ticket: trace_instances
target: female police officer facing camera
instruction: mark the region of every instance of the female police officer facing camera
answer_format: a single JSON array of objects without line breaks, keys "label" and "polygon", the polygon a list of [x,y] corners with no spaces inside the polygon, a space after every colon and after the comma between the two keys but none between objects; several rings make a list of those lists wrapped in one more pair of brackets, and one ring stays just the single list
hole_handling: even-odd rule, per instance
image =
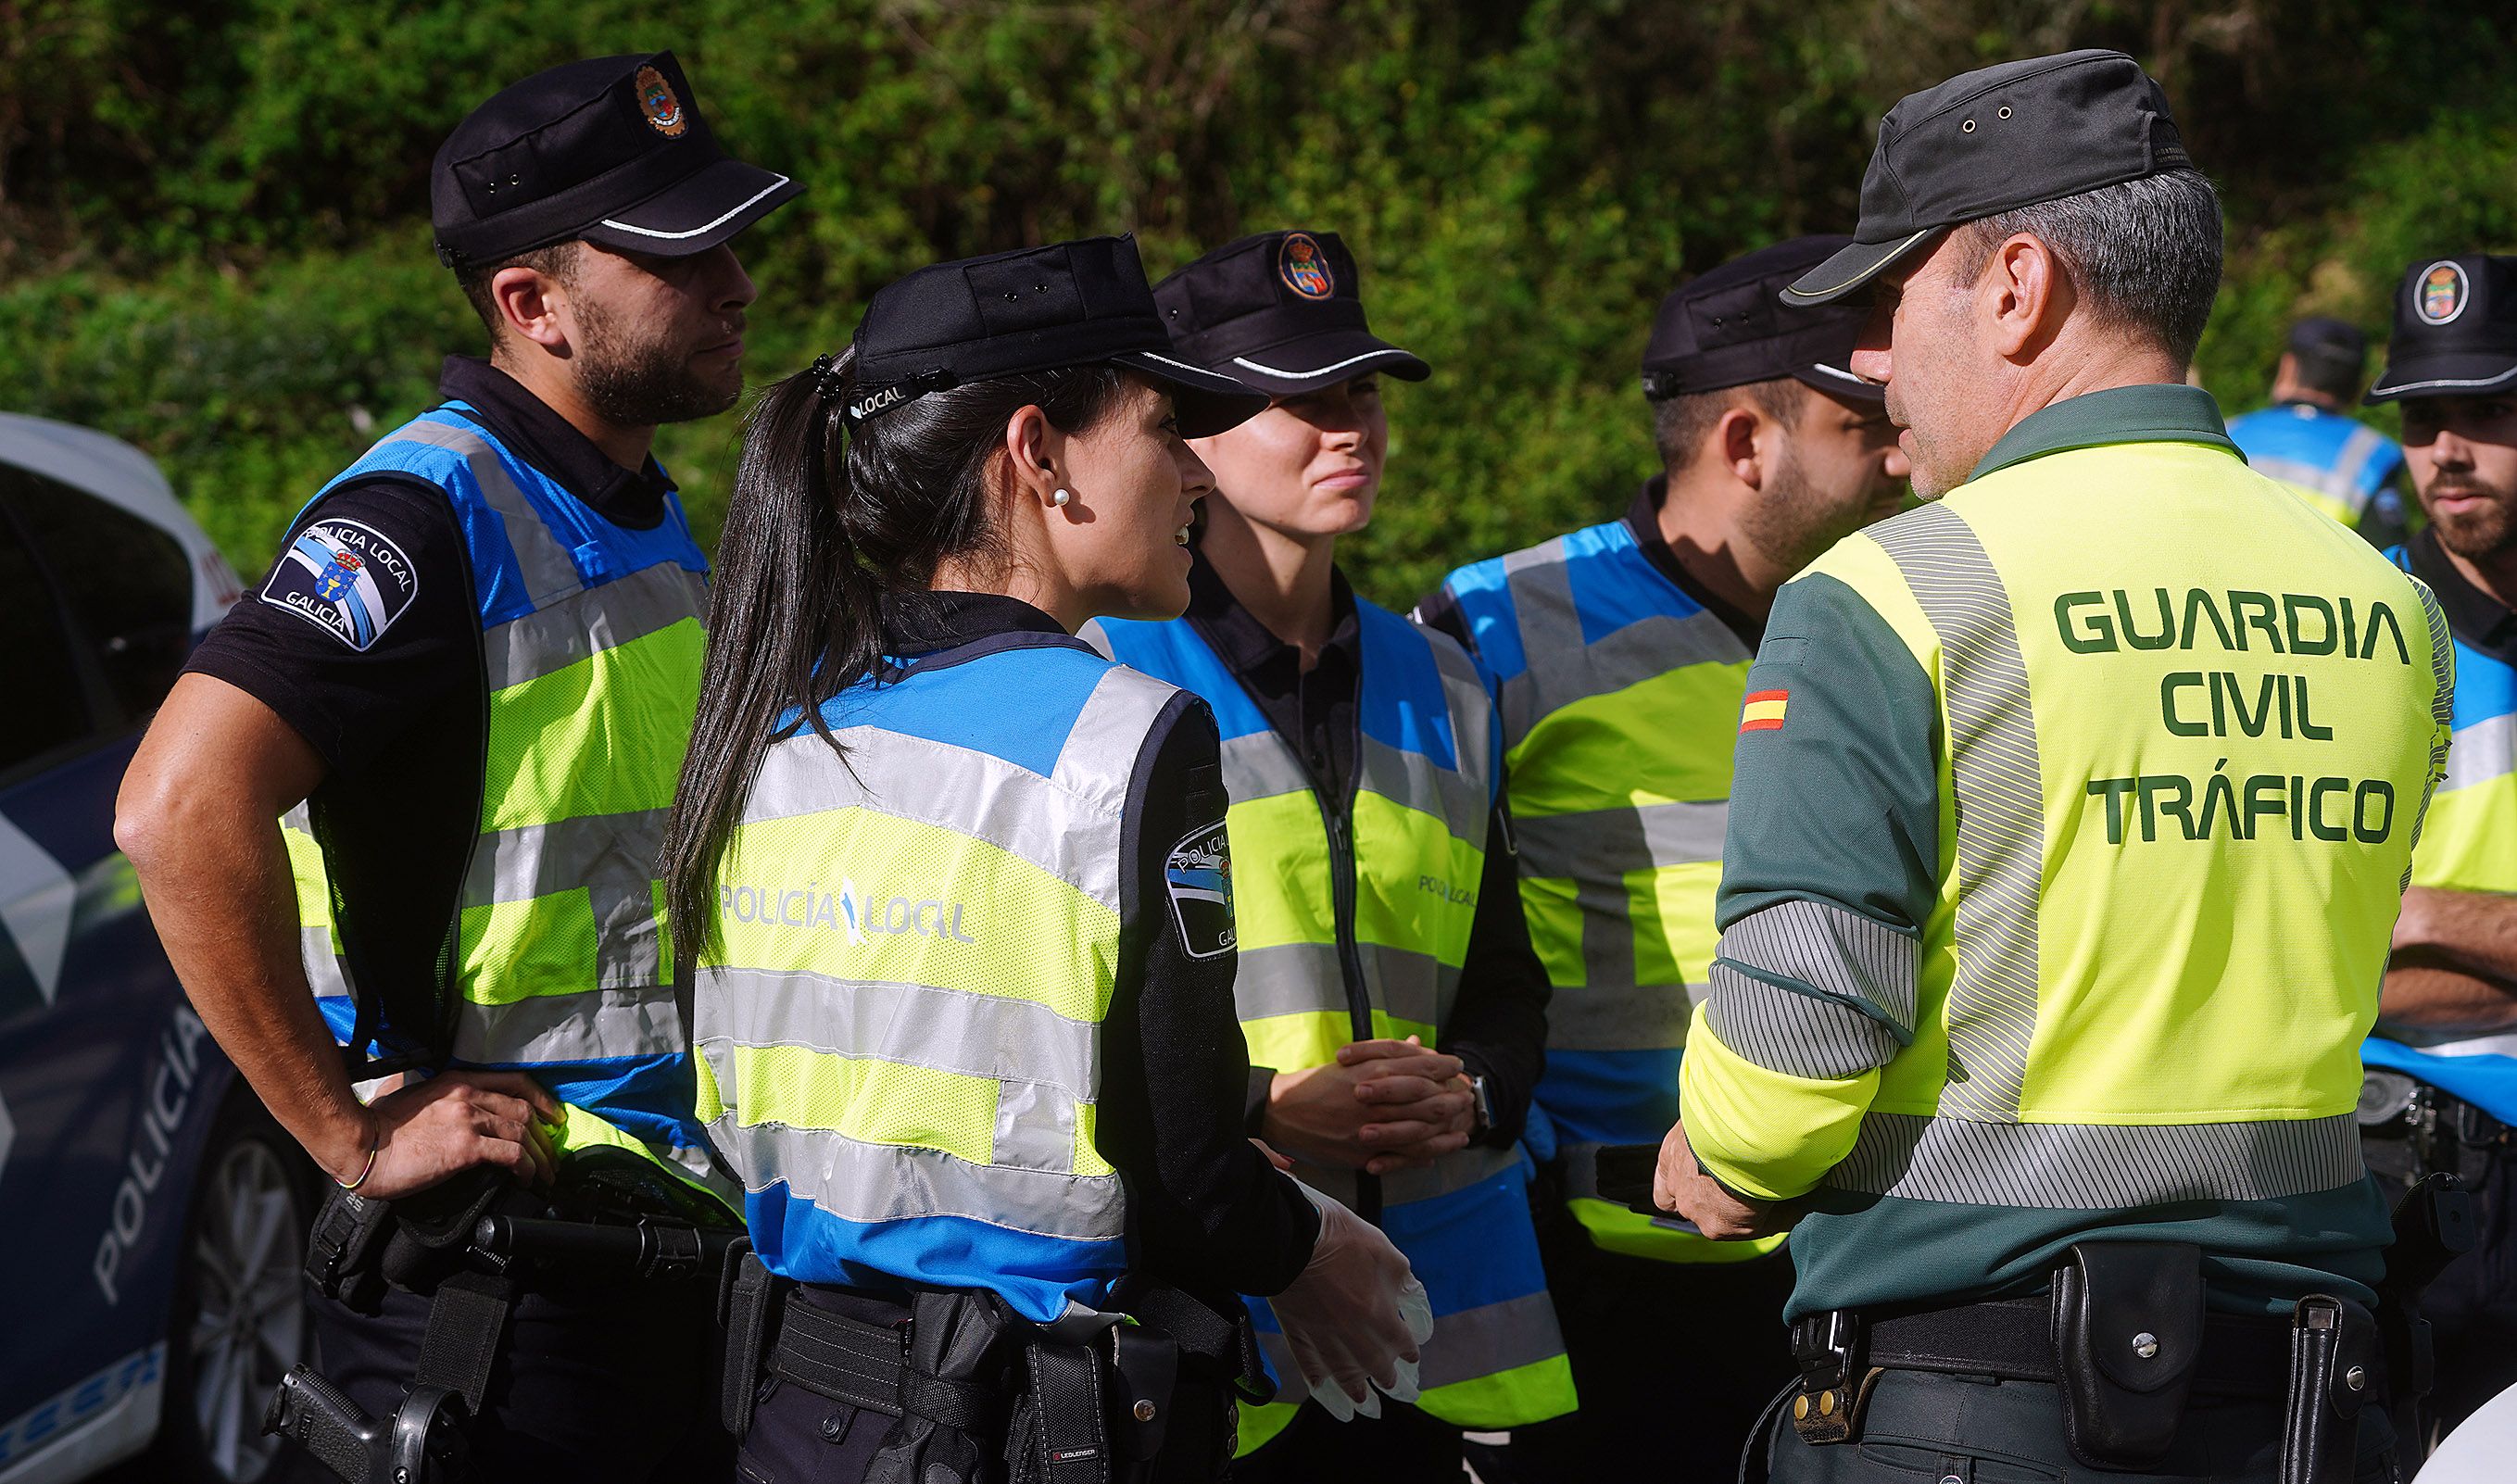
[{"label": "female police officer facing camera", "polygon": [[1572,1411],[1574,1390],[1538,1255],[1517,1139],[1542,1058],[1548,981],[1529,942],[1497,796],[1502,752],[1493,705],[1459,645],[1355,596],[1334,567],[1335,540],[1369,521],[1388,441],[1377,377],[1425,378],[1426,361],[1370,334],[1351,256],[1336,233],[1290,231],[1248,236],[1199,258],[1154,290],[1180,360],[1238,376],[1272,396],[1268,410],[1192,445],[1217,477],[1182,619],[1100,624],[1097,637],[1123,662],[1197,691],[1220,724],[1243,934],[1235,994],[1254,1063],[1249,1127],[1297,1160],[1299,1175],[1378,1219],[1429,1286],[1436,1325],[1423,1360],[1420,1400],[1356,1422],[1338,1405],[1245,1412],[1236,1479],[1457,1480],[1465,1428],[1513,1428]]},{"label": "female police officer facing camera", "polygon": [[[1234,382],[1173,361],[1131,241],[1098,238],[926,268],[876,293],[849,350],[773,387],[753,414],[720,554],[703,696],[665,856],[670,919],[691,938],[702,1120],[743,1182],[756,1264],[743,1266],[734,1318],[734,1413],[750,1473],[768,1480],[970,1477],[1086,1474],[1161,1443],[1160,1478],[1212,1477],[1226,1449],[1225,1374],[1182,1368],[1176,1397],[1144,1346],[1149,1333],[1234,1356],[1231,1291],[1278,1293],[1308,1378],[1361,1399],[1415,1358],[1404,1259],[1374,1229],[1275,1172],[1240,1129],[1246,1052],[1231,1019],[1234,943],[1216,728],[1198,698],[1102,659],[1070,633],[1095,615],[1173,615],[1187,603],[1185,530],[1211,477],[1183,441],[1245,419],[1264,402]],[[1149,1322],[1112,1330],[1123,1308]]]}]

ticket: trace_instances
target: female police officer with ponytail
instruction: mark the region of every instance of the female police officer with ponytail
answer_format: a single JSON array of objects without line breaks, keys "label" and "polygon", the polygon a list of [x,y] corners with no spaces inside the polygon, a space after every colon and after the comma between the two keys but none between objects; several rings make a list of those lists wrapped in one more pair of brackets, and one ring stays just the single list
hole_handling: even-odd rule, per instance
[{"label": "female police officer with ponytail", "polygon": [[[1247,1053],[1231,1017],[1234,942],[1216,728],[1198,698],[1109,662],[1070,635],[1094,615],[1170,616],[1187,603],[1185,530],[1211,477],[1182,440],[1228,428],[1263,403],[1235,382],[1173,361],[1131,241],[1101,237],[926,268],[876,292],[849,350],[773,387],[753,413],[719,556],[704,689],[665,856],[669,917],[691,957],[702,1121],[743,1183],[754,1259],[735,1268],[727,1404],[752,1479],[1212,1478],[1228,1448],[1232,1290],[1277,1293],[1308,1379],[1361,1399],[1416,1358],[1406,1263],[1374,1229],[1273,1170],[1240,1128]],[[1159,1467],[1131,1476],[1127,1462],[1159,1450]]]}]

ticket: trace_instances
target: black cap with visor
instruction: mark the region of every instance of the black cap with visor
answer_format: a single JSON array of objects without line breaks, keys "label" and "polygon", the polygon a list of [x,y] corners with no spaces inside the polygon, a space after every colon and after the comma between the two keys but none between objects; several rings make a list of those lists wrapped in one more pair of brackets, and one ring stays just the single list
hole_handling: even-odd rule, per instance
[{"label": "black cap with visor", "polygon": [[790,178],[731,158],[718,145],[670,51],[584,60],[544,70],[498,93],[468,115],[439,148],[431,174],[432,218],[439,257],[450,267],[492,262],[562,241],[580,239],[611,249],[661,257],[691,256],[724,243],[802,191]]},{"label": "black cap with visor", "polygon": [[1243,237],[1204,255],[1157,283],[1154,293],[1177,352],[1183,359],[1279,397],[1304,395],[1365,374],[1382,374],[1418,382],[1430,375],[1426,360],[1372,334],[1360,298],[1360,273],[1344,241],[1333,231],[1280,230]]},{"label": "black cap with visor", "polygon": [[1642,362],[1644,392],[1655,401],[1788,377],[1851,403],[1873,406],[1884,403],[1885,388],[1854,374],[1849,363],[1870,311],[1858,300],[1806,306],[1780,296],[1782,288],[1854,242],[1848,235],[1807,235],[1776,243],[1729,261],[1685,283],[1662,300]]},{"label": "black cap with visor", "polygon": [[2372,403],[2402,399],[2486,396],[2517,388],[2517,258],[2475,253],[2416,262],[2409,268],[2399,289],[2386,365],[2364,399]]},{"label": "black cap with visor", "polygon": [[1850,295],[1946,229],[1971,221],[2191,165],[2161,91],[2131,57],[2114,51],[2085,50],[1979,68],[1903,98],[1884,117],[1860,191],[1860,215],[1852,242],[1783,291],[1790,302],[1814,305]]},{"label": "black cap with visor", "polygon": [[1175,358],[1131,237],[1101,236],[933,265],[898,279],[875,293],[854,335],[853,392],[842,411],[851,424],[864,423],[926,393],[980,380],[1090,364],[1117,364],[1150,379],[1172,397],[1183,437],[1204,437],[1226,430],[1266,408],[1266,395]]}]

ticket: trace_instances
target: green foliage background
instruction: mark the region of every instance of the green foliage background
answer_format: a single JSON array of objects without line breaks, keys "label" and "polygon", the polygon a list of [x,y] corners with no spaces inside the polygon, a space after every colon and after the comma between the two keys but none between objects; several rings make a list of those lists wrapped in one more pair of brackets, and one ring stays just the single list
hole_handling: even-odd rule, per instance
[{"label": "green foliage background", "polygon": [[[1615,513],[1652,459],[1634,371],[1653,302],[1680,278],[1779,235],[1851,227],[1875,117],[1900,94],[1983,63],[2092,44],[2131,50],[2164,81],[2196,155],[2222,185],[2230,221],[2230,273],[2200,366],[2232,411],[2257,402],[2289,317],[2333,312],[2381,329],[2395,277],[2412,256],[2517,244],[2517,78],[2508,7],[2398,0],[1543,0],[1467,5],[1429,0],[847,0],[806,8],[694,0],[661,13],[623,0],[0,0],[0,405],[103,427],[149,449],[241,570],[265,565],[291,511],[373,435],[429,402],[438,358],[482,336],[428,246],[427,162],[451,124],[503,83],[578,55],[672,47],[731,147],[810,188],[741,245],[764,295],[753,311],[753,377],[777,376],[845,338],[869,290],[917,263],[1095,232],[1134,231],[1156,275],[1239,233],[1295,224],[1341,230],[1362,254],[1376,326],[1433,361],[1433,381],[1393,389],[1393,470],[1380,518],[1346,559],[1367,592],[1403,603],[1453,565]],[[735,418],[665,430],[660,447],[712,535],[737,451]]]}]

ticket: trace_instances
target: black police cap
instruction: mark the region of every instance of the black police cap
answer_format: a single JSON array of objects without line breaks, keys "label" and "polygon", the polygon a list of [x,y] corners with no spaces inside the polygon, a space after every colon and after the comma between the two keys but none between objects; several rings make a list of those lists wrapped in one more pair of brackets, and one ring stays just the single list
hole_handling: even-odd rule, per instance
[{"label": "black police cap", "polygon": [[1884,403],[1884,387],[1853,374],[1849,360],[1870,311],[1856,300],[1807,306],[1779,297],[1784,287],[1853,242],[1849,235],[1829,234],[1799,237],[1759,249],[1699,276],[1663,298],[1642,360],[1644,391],[1656,400],[1790,377],[1848,401],[1872,404]]},{"label": "black police cap", "polygon": [[2478,396],[2517,388],[2517,257],[2470,254],[2417,262],[2408,270],[2398,294],[2386,366],[2365,397],[2370,403],[2415,398]]},{"label": "black police cap", "polygon": [[1299,395],[1365,374],[1384,373],[1414,382],[1430,375],[1424,360],[1371,334],[1361,300],[1359,271],[1344,240],[1333,232],[1291,230],[1248,235],[1210,252],[1157,283],[1154,294],[1180,357],[1278,396]]},{"label": "black police cap", "polygon": [[440,258],[450,266],[492,261],[552,243],[579,238],[610,248],[665,257],[694,255],[727,241],[802,191],[790,178],[733,159],[718,146],[671,52],[588,59],[548,69],[501,91],[467,116],[437,152],[432,173],[432,217]]},{"label": "black police cap", "polygon": [[2356,369],[2366,361],[2367,338],[2358,326],[2343,319],[2312,315],[2293,323],[2286,340],[2286,349],[2293,355],[2348,365]]},{"label": "black police cap", "polygon": [[915,272],[875,291],[855,333],[854,392],[844,411],[851,422],[863,422],[925,393],[980,380],[1090,364],[1114,364],[1137,371],[1172,394],[1183,436],[1201,437],[1223,431],[1265,409],[1267,398],[1243,383],[1176,360],[1131,237],[1102,236],[938,264]]},{"label": "black police cap", "polygon": [[1884,117],[1862,185],[1855,241],[1785,291],[1798,303],[1824,302],[1856,291],[1943,228],[2191,165],[2161,90],[2129,56],[2113,51],[2085,50],[1980,68],[1903,98]]}]

